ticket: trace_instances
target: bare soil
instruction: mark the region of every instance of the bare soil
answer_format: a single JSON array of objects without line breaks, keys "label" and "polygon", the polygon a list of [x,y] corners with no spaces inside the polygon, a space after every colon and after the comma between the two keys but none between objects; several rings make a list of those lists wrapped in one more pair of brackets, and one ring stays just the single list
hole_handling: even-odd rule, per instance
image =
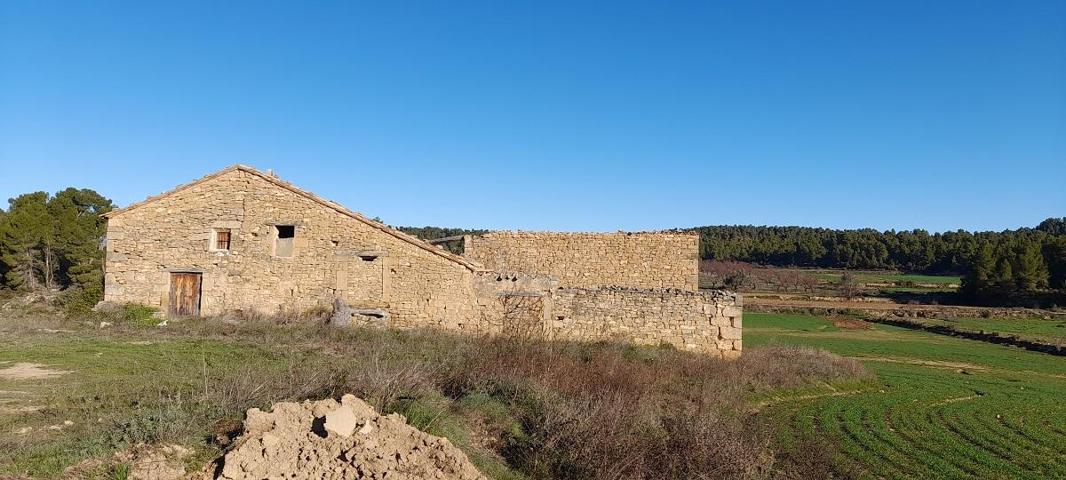
[{"label": "bare soil", "polygon": [[14,380],[43,379],[66,374],[71,372],[66,371],[47,369],[45,365],[33,363],[20,362],[6,368],[0,369],[0,379],[5,380]]},{"label": "bare soil", "polygon": [[842,329],[870,329],[873,327],[867,322],[854,318],[843,316],[832,316],[830,319],[835,327]]}]

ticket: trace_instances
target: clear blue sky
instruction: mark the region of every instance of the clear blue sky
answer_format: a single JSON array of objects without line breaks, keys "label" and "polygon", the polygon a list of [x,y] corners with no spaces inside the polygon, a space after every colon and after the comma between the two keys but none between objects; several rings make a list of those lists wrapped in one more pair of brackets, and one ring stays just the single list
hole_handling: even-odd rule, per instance
[{"label": "clear blue sky", "polygon": [[236,162],[274,170],[287,180],[391,224],[558,230],[634,230],[715,224],[765,224],[941,230],[1014,228],[1066,213],[1066,1],[846,1],[832,2],[569,2],[62,2],[0,2],[0,197],[73,185],[96,189],[122,206]]}]

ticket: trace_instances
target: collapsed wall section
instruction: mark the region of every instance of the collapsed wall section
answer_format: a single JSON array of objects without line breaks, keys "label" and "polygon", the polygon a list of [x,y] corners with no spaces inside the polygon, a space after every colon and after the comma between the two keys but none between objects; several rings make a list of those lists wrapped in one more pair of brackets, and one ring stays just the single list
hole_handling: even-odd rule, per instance
[{"label": "collapsed wall section", "polygon": [[720,291],[695,292],[676,289],[649,289],[620,287],[560,288],[555,280],[548,277],[504,272],[478,274],[475,280],[481,331],[486,333],[578,341],[615,341],[649,345],[671,345],[680,350],[697,351],[727,358],[738,358],[742,349],[742,298],[735,293]]},{"label": "collapsed wall section", "polygon": [[699,234],[671,232],[625,233],[493,232],[465,238],[463,255],[491,270],[546,275],[556,279],[563,288],[592,288],[611,285],[638,288],[673,288],[698,291],[698,270]]}]

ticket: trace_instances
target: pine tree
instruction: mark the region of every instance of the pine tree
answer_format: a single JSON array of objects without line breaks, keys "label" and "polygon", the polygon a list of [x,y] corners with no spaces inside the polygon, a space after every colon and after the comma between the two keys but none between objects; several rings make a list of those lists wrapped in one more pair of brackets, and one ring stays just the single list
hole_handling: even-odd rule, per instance
[{"label": "pine tree", "polygon": [[0,216],[0,271],[3,275],[3,286],[32,291],[74,286],[89,293],[93,298],[102,295],[103,271],[103,252],[100,247],[107,226],[100,215],[114,207],[110,201],[92,190],[68,188],[51,197],[45,191],[22,195],[9,201],[9,209]]},{"label": "pine tree", "polygon": [[962,288],[967,293],[972,295],[988,289],[993,285],[997,266],[992,245],[986,241],[980,244],[975,255],[970,262],[971,264],[970,270],[963,280]]},{"label": "pine tree", "polygon": [[1027,241],[1015,248],[1015,261],[1012,269],[1014,286],[1024,291],[1032,291],[1048,287],[1049,273],[1048,268],[1041,251],[1040,244],[1034,241]]},{"label": "pine tree", "polygon": [[1060,236],[1060,237],[1049,239],[1042,249],[1049,272],[1049,287],[1057,289],[1066,289],[1066,236]]},{"label": "pine tree", "polygon": [[5,284],[12,288],[34,290],[49,287],[58,266],[52,248],[53,227],[47,209],[48,194],[44,192],[36,192],[9,199],[9,209],[0,226],[0,262],[5,265]]},{"label": "pine tree", "polygon": [[57,193],[49,202],[49,211],[55,227],[55,242],[59,249],[65,285],[75,288],[69,296],[77,298],[82,307],[90,307],[102,298],[103,290],[103,270],[104,254],[101,244],[106,233],[106,222],[99,216],[113,208],[111,201],[91,190],[69,188]]},{"label": "pine tree", "polygon": [[1008,289],[1012,286],[1014,278],[1013,273],[1012,263],[1010,258],[1006,256],[999,256],[996,262],[996,266],[992,279],[992,284],[997,287]]}]

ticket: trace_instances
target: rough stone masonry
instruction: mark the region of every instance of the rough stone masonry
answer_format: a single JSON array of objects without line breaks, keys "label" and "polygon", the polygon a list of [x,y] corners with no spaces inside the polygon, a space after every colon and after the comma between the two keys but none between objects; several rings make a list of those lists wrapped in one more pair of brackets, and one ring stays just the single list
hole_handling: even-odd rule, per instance
[{"label": "rough stone masonry", "polygon": [[465,237],[463,256],[475,261],[492,270],[534,272],[550,276],[558,280],[562,287],[580,287],[589,288],[607,285],[638,288],[671,288],[698,291],[699,234],[695,233],[669,232],[566,233],[554,232],[492,232],[487,234]]},{"label": "rough stone masonry", "polygon": [[469,240],[466,256],[454,255],[253,168],[237,165],[108,214],[105,274],[105,302],[138,303],[157,307],[171,315],[217,315],[232,311],[283,314],[340,305],[340,310],[363,322],[393,328],[442,328],[456,331],[533,335],[562,340],[613,340],[666,345],[733,358],[741,352],[741,298],[729,292],[701,292],[697,290],[698,237],[683,232],[586,234],[500,232]]}]

